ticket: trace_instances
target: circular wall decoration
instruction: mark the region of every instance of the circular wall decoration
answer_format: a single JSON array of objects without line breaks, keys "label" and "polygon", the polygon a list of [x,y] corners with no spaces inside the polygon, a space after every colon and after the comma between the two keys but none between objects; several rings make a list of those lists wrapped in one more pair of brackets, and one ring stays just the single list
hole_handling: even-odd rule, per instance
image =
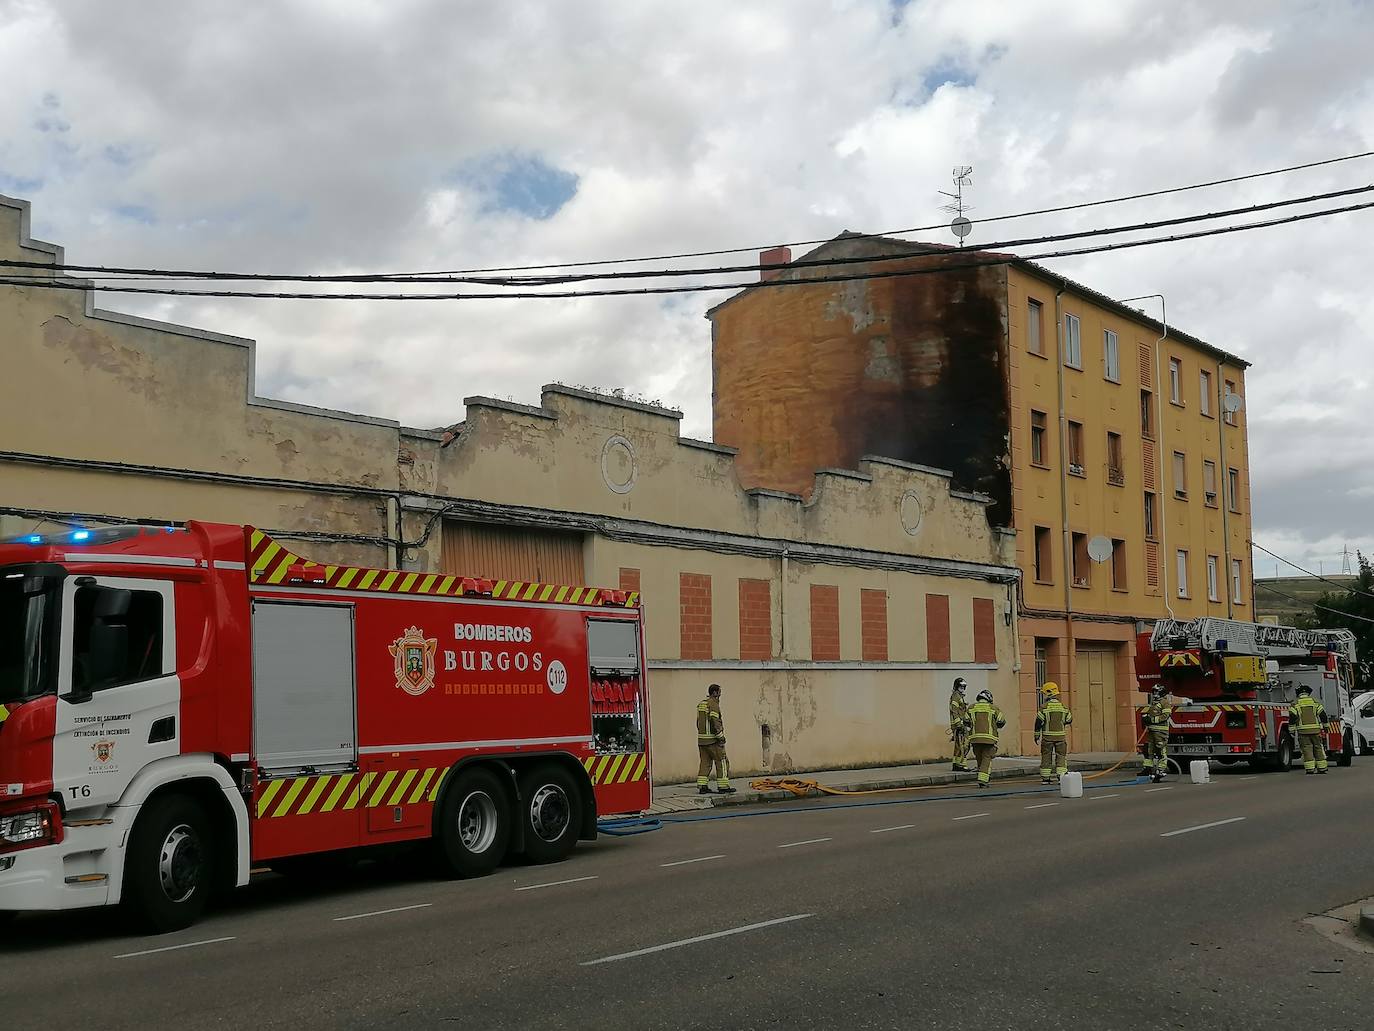
[{"label": "circular wall decoration", "polygon": [[628,494],[635,486],[638,474],[637,460],[633,446],[629,440],[620,435],[613,435],[607,439],[602,449],[601,462],[601,469],[604,482],[609,489],[618,494]]},{"label": "circular wall decoration", "polygon": [[905,532],[909,535],[917,535],[922,521],[923,511],[919,497],[915,492],[909,490],[904,493],[899,504],[899,514]]}]

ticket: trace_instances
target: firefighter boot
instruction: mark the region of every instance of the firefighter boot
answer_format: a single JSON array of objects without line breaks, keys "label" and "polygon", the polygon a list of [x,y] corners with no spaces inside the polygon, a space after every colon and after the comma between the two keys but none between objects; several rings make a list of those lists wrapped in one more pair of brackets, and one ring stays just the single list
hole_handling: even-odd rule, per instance
[{"label": "firefighter boot", "polygon": [[699,785],[698,789],[698,793],[704,795],[709,795],[714,793],[710,787],[706,785]]}]

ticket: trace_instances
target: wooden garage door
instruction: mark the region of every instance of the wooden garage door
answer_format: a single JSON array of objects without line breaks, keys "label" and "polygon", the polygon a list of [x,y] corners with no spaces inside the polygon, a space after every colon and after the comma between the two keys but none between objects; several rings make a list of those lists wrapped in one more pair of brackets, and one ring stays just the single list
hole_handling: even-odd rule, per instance
[{"label": "wooden garage door", "polygon": [[498,579],[573,585],[584,584],[582,534],[450,521],[444,524],[441,561],[444,573]]},{"label": "wooden garage door", "polygon": [[1116,708],[1116,650],[1112,647],[1081,645],[1076,648],[1074,699],[1073,747],[1075,751],[1110,751],[1117,749]]}]

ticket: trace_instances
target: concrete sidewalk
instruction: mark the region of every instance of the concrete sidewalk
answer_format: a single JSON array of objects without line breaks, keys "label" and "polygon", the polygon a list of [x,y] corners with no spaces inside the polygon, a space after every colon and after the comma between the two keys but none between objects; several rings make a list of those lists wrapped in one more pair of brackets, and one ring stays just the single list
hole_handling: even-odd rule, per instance
[{"label": "concrete sidewalk", "polygon": [[[732,777],[732,784],[739,790],[733,795],[699,795],[696,783],[658,785],[653,788],[653,804],[648,812],[656,814],[765,802],[797,800],[797,796],[782,790],[757,790],[749,787],[752,780],[793,778],[815,780],[826,786],[851,791],[924,787],[947,784],[970,784],[976,780],[976,772],[952,772],[949,760],[911,765],[852,769],[801,771]],[[1105,770],[1120,762],[1123,776],[1137,773],[1139,761],[1134,753],[1097,752],[1071,755],[1068,763],[1071,770],[1085,772]],[[997,779],[1039,775],[1039,756],[1000,756],[994,759],[992,777]]]}]

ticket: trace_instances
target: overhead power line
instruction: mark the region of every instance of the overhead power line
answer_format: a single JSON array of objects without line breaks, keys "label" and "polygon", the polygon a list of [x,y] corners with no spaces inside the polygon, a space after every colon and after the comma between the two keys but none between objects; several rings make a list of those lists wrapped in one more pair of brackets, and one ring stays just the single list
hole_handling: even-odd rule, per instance
[{"label": "overhead power line", "polygon": [[1287,565],[1299,570],[1308,576],[1335,587],[1340,591],[1354,594],[1374,600],[1374,593],[1366,592],[1347,584],[1342,584],[1306,569],[1288,559],[1265,548],[1254,541],[1250,540],[1251,546]]},{"label": "overhead power line", "polygon": [[584,298],[618,296],[647,296],[776,288],[926,275],[1006,264],[1016,260],[1034,261],[1115,251],[1248,231],[1374,208],[1374,202],[1368,202],[1261,221],[1138,240],[1123,241],[1026,255],[996,255],[981,259],[918,268],[844,274],[795,279],[781,277],[750,283],[702,283],[671,286],[530,292],[486,293],[404,293],[400,294],[275,292],[118,286],[80,280],[38,278],[24,279],[0,276],[0,285],[44,289],[84,290],[145,295],[271,299],[417,301],[424,300],[514,300]]},{"label": "overhead power line", "polygon": [[[605,280],[679,278],[694,275],[732,275],[765,271],[786,271],[902,261],[925,255],[949,255],[956,250],[946,246],[917,244],[899,253],[808,259],[772,264],[756,264],[675,269],[646,269],[547,276],[480,277],[418,276],[401,279],[373,274],[304,275],[177,270],[115,266],[55,265],[14,260],[0,260],[0,266],[84,272],[105,275],[129,276],[138,280],[164,279],[183,280],[376,284],[435,284],[489,286],[546,286]],[[1218,219],[1374,192],[1374,184],[1245,206],[1140,223],[990,242],[972,250],[985,252],[1156,229]]]}]

